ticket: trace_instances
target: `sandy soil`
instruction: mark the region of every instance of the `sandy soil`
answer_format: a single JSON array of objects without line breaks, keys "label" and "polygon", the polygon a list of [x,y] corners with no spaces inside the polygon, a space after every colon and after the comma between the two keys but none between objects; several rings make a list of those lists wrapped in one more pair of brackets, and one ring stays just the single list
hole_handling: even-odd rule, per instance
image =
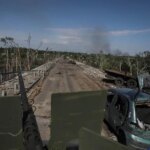
[{"label": "sandy soil", "polygon": [[65,92],[87,91],[89,91],[102,89],[106,89],[111,86],[110,85],[103,83],[100,78],[94,78],[90,75],[86,73],[85,72],[84,67],[82,67],[78,64],[72,64],[67,61],[63,59],[58,59],[54,67],[49,73],[49,74],[42,84],[41,92],[35,97],[35,105],[37,109],[36,109],[35,113],[39,128],[41,136],[43,141],[48,141],[50,136],[50,129],[49,125],[50,125],[51,116],[50,111],[51,113],[51,97],[52,93]]}]

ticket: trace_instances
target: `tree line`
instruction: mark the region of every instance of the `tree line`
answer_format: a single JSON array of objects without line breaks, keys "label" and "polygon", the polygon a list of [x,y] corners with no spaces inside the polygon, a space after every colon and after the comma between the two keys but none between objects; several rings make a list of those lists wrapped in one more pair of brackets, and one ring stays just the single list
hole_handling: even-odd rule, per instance
[{"label": "tree line", "polygon": [[102,51],[99,53],[95,54],[68,52],[54,51],[50,50],[47,48],[46,50],[42,50],[30,48],[30,46],[28,46],[28,48],[24,47],[20,47],[14,40],[14,39],[10,37],[0,38],[0,42],[2,45],[2,47],[0,47],[0,72],[13,72],[17,71],[18,64],[19,65],[21,65],[22,69],[25,70],[30,70],[49,61],[59,57],[62,56],[65,58],[68,58],[82,62],[88,65],[92,66],[101,70],[109,69],[127,73],[131,75],[135,76],[142,71],[146,71],[150,72],[150,66],[149,68],[150,60],[150,51],[145,51],[135,55],[136,56],[118,56],[111,54],[106,54]]}]

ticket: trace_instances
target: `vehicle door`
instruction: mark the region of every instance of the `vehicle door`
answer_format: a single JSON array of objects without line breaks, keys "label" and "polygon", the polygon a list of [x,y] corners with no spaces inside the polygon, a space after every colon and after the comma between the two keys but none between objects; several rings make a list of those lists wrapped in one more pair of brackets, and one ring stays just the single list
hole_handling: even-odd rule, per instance
[{"label": "vehicle door", "polygon": [[105,107],[105,120],[109,122],[109,118],[111,117],[109,117],[111,106],[111,104],[114,98],[115,94],[114,92],[110,91],[108,91],[107,95],[107,99]]},{"label": "vehicle door", "polygon": [[113,99],[109,107],[109,111],[108,109],[109,114],[108,119],[110,121],[108,121],[111,127],[114,129],[114,120],[115,114],[114,116],[115,108],[115,104],[118,98],[118,96],[119,95],[115,94]]},{"label": "vehicle door", "polygon": [[114,128],[112,129],[115,129],[120,126],[122,126],[126,118],[128,110],[128,104],[129,106],[127,98],[121,95],[117,95],[113,102],[111,106],[110,113],[110,118],[112,125],[110,125]]}]

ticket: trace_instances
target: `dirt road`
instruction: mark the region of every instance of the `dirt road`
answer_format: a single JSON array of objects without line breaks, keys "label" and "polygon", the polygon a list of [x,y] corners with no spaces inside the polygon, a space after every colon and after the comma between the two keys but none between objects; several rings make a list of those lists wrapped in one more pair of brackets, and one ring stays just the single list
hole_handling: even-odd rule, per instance
[{"label": "dirt road", "polygon": [[43,83],[41,90],[41,92],[36,96],[35,101],[35,105],[37,109],[35,112],[35,113],[40,131],[41,136],[43,140],[44,141],[48,141],[50,136],[50,130],[49,126],[50,124],[50,120],[51,114],[50,116],[51,108],[51,95],[52,93],[65,92],[87,91],[98,90],[103,88],[104,89],[108,88],[108,85],[107,85],[100,80],[100,78],[94,78],[84,72],[84,68],[78,65],[70,63],[67,61],[63,59],[59,59],[56,63],[52,70],[49,73],[49,74]]}]

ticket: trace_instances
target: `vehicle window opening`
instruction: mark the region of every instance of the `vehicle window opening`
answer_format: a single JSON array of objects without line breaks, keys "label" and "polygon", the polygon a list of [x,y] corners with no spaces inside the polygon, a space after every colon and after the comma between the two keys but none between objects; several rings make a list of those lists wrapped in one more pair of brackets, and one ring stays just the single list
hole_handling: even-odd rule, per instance
[{"label": "vehicle window opening", "polygon": [[139,120],[142,124],[143,122],[143,127],[144,125],[143,129],[147,128],[150,129],[150,116],[149,118],[150,114],[150,104],[144,104],[140,103],[142,104],[136,104],[136,110],[137,120]]},{"label": "vehicle window opening", "polygon": [[112,93],[108,93],[107,98],[107,102],[110,103],[111,103],[114,97],[114,94]]},{"label": "vehicle window opening", "polygon": [[125,100],[122,100],[120,96],[118,96],[117,103],[116,101],[115,107],[120,114],[124,116],[126,115],[127,109]]}]

